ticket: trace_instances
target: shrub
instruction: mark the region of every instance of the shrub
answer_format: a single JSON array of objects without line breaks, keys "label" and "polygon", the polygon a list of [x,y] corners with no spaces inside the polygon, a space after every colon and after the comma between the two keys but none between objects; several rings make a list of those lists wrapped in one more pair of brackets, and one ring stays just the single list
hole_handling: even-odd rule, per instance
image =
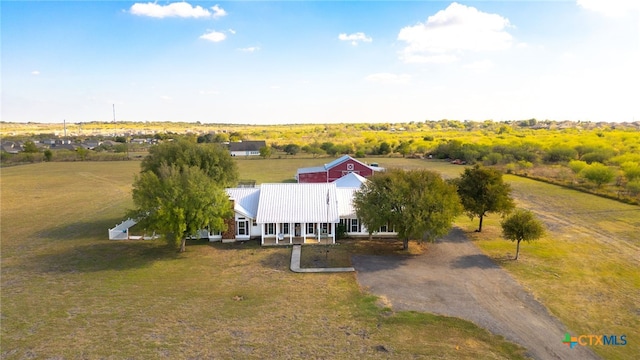
[{"label": "shrub", "polygon": [[577,174],[581,171],[586,167],[589,165],[584,161],[578,160],[571,160],[568,165],[569,167],[573,172]]},{"label": "shrub", "polygon": [[550,149],[545,155],[544,160],[551,163],[560,162],[565,162],[576,158],[578,154],[576,150],[570,147],[566,146],[557,146]]},{"label": "shrub", "polygon": [[600,187],[604,184],[611,182],[614,178],[615,174],[614,170],[600,163],[593,163],[583,169],[579,174],[584,178]]}]

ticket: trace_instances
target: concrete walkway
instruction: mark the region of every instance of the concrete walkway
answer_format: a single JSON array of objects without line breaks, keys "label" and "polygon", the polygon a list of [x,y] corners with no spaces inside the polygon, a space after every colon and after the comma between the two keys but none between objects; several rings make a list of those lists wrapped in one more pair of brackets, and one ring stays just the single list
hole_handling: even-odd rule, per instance
[{"label": "concrete walkway", "polygon": [[356,270],[352,267],[348,267],[326,268],[300,268],[301,245],[294,245],[292,249],[291,259],[291,263],[290,267],[291,271],[298,273],[326,273],[349,272],[353,272]]}]

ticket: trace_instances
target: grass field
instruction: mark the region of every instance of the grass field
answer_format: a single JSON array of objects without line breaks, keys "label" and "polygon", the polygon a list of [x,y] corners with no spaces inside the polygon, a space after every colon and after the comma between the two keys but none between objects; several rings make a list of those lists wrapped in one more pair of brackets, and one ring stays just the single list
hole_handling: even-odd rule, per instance
[{"label": "grass field", "polygon": [[[519,358],[521,349],[465,321],[419,313],[393,313],[376,305],[379,301],[361,292],[353,274],[293,274],[288,271],[290,248],[261,248],[252,243],[244,245],[193,243],[183,255],[168,249],[160,242],[115,242],[106,240],[108,228],[121,221],[126,208],[131,206],[130,185],[139,165],[138,161],[110,163],[47,163],[1,169],[1,212],[2,300],[1,358],[146,358],[150,357],[289,358],[417,357],[438,358]],[[499,216],[488,216],[482,233],[472,233],[478,222],[462,217],[457,221],[482,250],[498,262],[566,324],[572,334],[627,334],[627,346],[599,346],[593,348],[606,359],[633,359],[640,351],[640,277],[639,208],[523,178],[507,176],[521,207],[533,209],[550,228],[544,240],[522,246],[520,260],[511,262],[516,245],[500,238]],[[291,180],[297,167],[320,165],[331,159],[239,160],[240,177],[261,183]],[[321,247],[303,250],[303,263],[345,266],[349,252],[395,252],[393,245],[349,241],[326,252]],[[394,158],[364,158],[384,166],[408,168],[427,167],[454,178],[464,168],[441,162]],[[412,244],[412,252],[426,251],[423,247]]]},{"label": "grass field", "polygon": [[[633,359],[640,351],[640,234],[640,207],[622,203],[577,191],[525,178],[506,175],[505,180],[511,184],[518,206],[532,210],[544,221],[548,229],[547,235],[541,240],[531,244],[524,243],[521,247],[521,258],[517,261],[509,260],[515,256],[515,244],[504,240],[500,234],[500,216],[491,215],[486,218],[482,233],[475,233],[478,219],[471,221],[463,216],[458,219],[457,225],[463,228],[482,250],[508,271],[543,303],[564,323],[573,334],[625,334],[629,340],[626,346],[600,346],[593,349],[607,359]],[[397,167],[407,169],[428,168],[441,173],[446,177],[457,177],[465,168],[444,162],[397,158],[366,158],[362,161],[377,162],[383,167]],[[344,266],[351,248],[344,248],[331,249],[328,256],[320,249],[303,251],[302,262],[307,261],[307,267],[325,263],[331,266]],[[307,166],[304,160],[296,159],[291,162],[288,173],[295,172],[296,167]],[[316,159],[317,165],[325,163],[327,159]],[[288,172],[283,165],[280,171]]]},{"label": "grass field", "polygon": [[477,226],[477,219],[472,223],[466,218],[461,218],[459,222],[481,249],[512,274],[576,334],[627,334],[627,346],[600,346],[593,348],[606,359],[634,359],[640,352],[640,207],[621,203],[596,196],[520,177],[506,176],[506,180],[512,185],[518,206],[533,210],[540,219],[544,221],[548,231],[544,238],[534,243],[522,243],[519,261],[510,260],[515,256],[515,243],[504,240],[500,235],[499,215],[486,218],[482,233],[472,232]]},{"label": "grass field", "polygon": [[[0,357],[4,359],[44,358],[225,358],[382,358],[395,357],[512,359],[522,357],[522,349],[468,322],[457,319],[410,312],[395,313],[376,305],[378,300],[359,290],[354,274],[295,274],[288,271],[290,248],[261,248],[256,243],[211,245],[207,242],[190,243],[186,253],[179,254],[159,241],[107,241],[107,229],[122,220],[125,209],[131,205],[130,195],[131,183],[140,163],[131,161],[102,163],[85,162],[36,164],[2,169],[1,178],[1,322]],[[244,178],[254,178],[242,168]]]}]

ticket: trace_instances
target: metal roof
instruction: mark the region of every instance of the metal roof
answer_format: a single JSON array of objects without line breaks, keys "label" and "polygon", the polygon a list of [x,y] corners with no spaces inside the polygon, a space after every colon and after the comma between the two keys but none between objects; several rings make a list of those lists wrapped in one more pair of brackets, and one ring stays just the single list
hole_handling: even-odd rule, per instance
[{"label": "metal roof", "polygon": [[299,168],[297,171],[298,174],[307,173],[326,172],[326,169],[323,167],[325,166],[315,166],[317,167],[313,167]]},{"label": "metal roof", "polygon": [[240,213],[253,219],[256,219],[258,209],[258,205],[260,193],[260,188],[227,188],[226,190],[230,198],[230,199],[234,200],[234,210]]},{"label": "metal roof", "polygon": [[355,192],[359,190],[358,188],[337,188],[336,192],[338,200],[338,206],[339,216],[342,218],[346,218],[355,217],[355,210],[353,206],[353,199]]},{"label": "metal roof", "polygon": [[358,174],[352,172],[332,182],[339,188],[359,188],[368,180]]},{"label": "metal roof", "polygon": [[335,183],[280,183],[276,184],[261,184],[256,222],[261,223],[331,222],[335,223],[339,222],[338,201]]}]

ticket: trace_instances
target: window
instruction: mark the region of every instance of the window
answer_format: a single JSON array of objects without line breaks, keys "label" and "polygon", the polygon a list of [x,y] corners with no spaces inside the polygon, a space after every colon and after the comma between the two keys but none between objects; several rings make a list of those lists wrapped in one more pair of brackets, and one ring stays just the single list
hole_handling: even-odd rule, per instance
[{"label": "window", "polygon": [[274,235],[275,233],[275,224],[273,223],[269,223],[265,224],[265,234],[268,235]]},{"label": "window", "polygon": [[307,234],[314,234],[315,232],[315,224],[313,223],[307,223]]},{"label": "window", "polygon": [[321,229],[321,234],[327,234],[329,233],[328,228],[329,230],[328,223],[322,223],[321,225],[320,223]]},{"label": "window", "polygon": [[283,234],[289,234],[289,223],[281,223],[280,226],[280,233]]},{"label": "window", "polygon": [[252,226],[255,226],[253,227],[257,226],[257,224],[256,219],[253,219],[252,222]]},{"label": "window", "polygon": [[387,225],[384,225],[380,227],[379,232],[387,232]]},{"label": "window", "polygon": [[350,219],[351,223],[350,230],[348,231],[353,232],[360,232],[360,225],[358,219]]},{"label": "window", "polygon": [[246,221],[238,221],[237,224],[237,235],[248,235],[248,222]]}]

